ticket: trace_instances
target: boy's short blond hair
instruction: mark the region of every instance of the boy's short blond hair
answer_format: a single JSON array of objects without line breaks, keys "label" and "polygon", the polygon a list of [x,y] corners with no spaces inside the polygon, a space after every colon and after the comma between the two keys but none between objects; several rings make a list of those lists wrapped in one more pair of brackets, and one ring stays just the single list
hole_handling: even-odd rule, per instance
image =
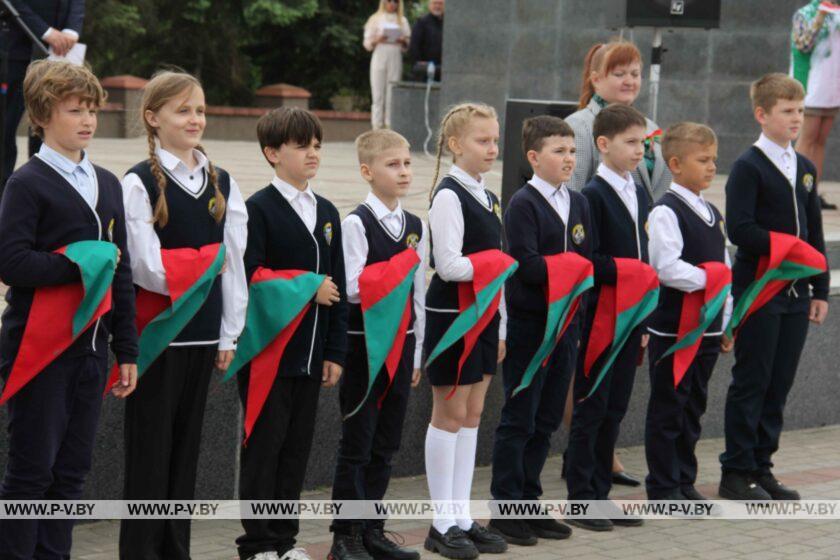
[{"label": "boy's short blond hair", "polygon": [[665,161],[668,162],[674,157],[683,158],[693,149],[700,147],[706,147],[717,144],[717,138],[713,130],[706,125],[694,122],[681,122],[672,126],[667,130],[662,142],[662,151]]},{"label": "boy's short blond hair", "polygon": [[76,95],[82,102],[99,109],[105,102],[106,95],[97,77],[85,66],[78,66],[65,61],[52,61],[44,59],[30,63],[23,82],[23,92],[25,106],[34,134],[43,137],[43,128],[39,123],[48,123],[56,104]]},{"label": "boy's short blond hair", "polygon": [[384,151],[396,148],[405,148],[410,149],[410,145],[406,138],[393,130],[385,129],[378,129],[365,132],[358,136],[355,142],[359,163],[369,165],[373,163],[374,159]]},{"label": "boy's short blond hair", "polygon": [[779,73],[771,73],[765,75],[751,84],[750,93],[753,109],[760,107],[769,113],[779,100],[786,100],[797,101],[804,100],[805,96],[805,91],[801,83],[785,74]]}]

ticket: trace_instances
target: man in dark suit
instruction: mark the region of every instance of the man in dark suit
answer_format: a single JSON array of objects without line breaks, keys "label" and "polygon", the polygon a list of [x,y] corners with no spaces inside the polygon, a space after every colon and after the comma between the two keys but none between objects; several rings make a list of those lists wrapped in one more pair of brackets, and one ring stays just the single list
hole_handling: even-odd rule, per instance
[{"label": "man in dark suit", "polygon": [[[12,5],[17,9],[23,21],[41,41],[57,55],[64,55],[77,43],[83,24],[86,0],[11,0]],[[4,130],[5,150],[4,161],[0,162],[0,189],[14,169],[17,156],[15,134],[24,111],[22,87],[26,69],[33,56],[33,47],[31,39],[15,22],[11,22],[6,44],[1,46],[8,50],[8,84],[6,121]]]}]

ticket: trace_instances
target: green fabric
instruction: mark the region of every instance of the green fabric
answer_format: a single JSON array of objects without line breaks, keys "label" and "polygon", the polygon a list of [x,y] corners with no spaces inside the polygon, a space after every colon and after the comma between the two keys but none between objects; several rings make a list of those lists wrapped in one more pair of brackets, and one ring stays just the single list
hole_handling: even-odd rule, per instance
[{"label": "green fabric", "polygon": [[65,246],[64,255],[76,264],[81,272],[82,283],[84,288],[84,296],[73,318],[73,336],[78,335],[89,323],[112,284],[118,257],[118,250],[115,244],[105,241],[81,241]]},{"label": "green fabric", "polygon": [[703,305],[700,311],[700,321],[698,327],[689,332],[680,340],[673,345],[663,354],[662,359],[684,348],[692,346],[705,332],[709,326],[720,313],[724,306],[730,291],[728,285],[714,297],[714,298]]}]

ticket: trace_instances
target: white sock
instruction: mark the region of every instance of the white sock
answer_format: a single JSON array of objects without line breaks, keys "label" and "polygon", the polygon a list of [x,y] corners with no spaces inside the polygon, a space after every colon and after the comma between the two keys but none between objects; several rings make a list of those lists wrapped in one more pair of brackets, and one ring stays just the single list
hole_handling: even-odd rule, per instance
[{"label": "white sock", "polygon": [[457,444],[455,450],[455,459],[452,494],[452,500],[456,502],[462,501],[466,502],[466,508],[463,512],[463,516],[456,518],[456,523],[462,530],[466,531],[470,529],[473,523],[470,513],[469,507],[475,462],[477,443],[478,427],[462,427],[457,435]]},{"label": "white sock", "polygon": [[[453,499],[453,475],[455,466],[456,444],[459,438],[458,434],[439,429],[429,424],[425,442],[425,466],[430,498],[434,501],[448,502]],[[456,523],[451,515],[441,516],[435,515],[432,523],[435,529],[443,534]]]}]

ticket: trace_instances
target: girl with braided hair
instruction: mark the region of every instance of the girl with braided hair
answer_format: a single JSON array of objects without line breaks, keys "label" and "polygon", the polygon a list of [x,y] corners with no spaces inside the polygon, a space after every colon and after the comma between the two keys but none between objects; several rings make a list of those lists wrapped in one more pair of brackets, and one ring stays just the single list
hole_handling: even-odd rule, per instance
[{"label": "girl with braided hair", "polygon": [[[214,367],[225,371],[232,361],[237,339],[244,326],[248,292],[243,261],[247,235],[247,211],[235,179],[208,159],[200,143],[206,122],[204,93],[197,78],[182,72],[165,71],[156,74],[145,88],[140,114],[148,139],[148,158],[131,168],[122,181],[130,252],[136,255],[132,260],[132,276],[137,289],[138,325],[141,330],[140,388],[125,406],[125,499],[193,499],[201,432],[210,378]],[[120,559],[189,560],[190,520],[123,520],[120,535]]]},{"label": "girl with braided hair", "polygon": [[[466,103],[453,107],[443,119],[438,140],[437,164],[431,197],[429,224],[432,251],[430,265],[435,271],[426,295],[426,323],[424,353],[428,357],[426,369],[433,392],[433,411],[425,442],[426,471],[431,499],[437,502],[459,502],[459,515],[436,515],[424,547],[449,558],[475,558],[481,553],[502,553],[508,548],[505,540],[472,520],[467,502],[470,498],[479,424],[489,383],[505,353],[505,319],[501,284],[515,267],[515,261],[501,252],[501,210],[497,196],[486,189],[483,174],[490,170],[498,155],[499,125],[495,110],[486,104]],[[441,181],[437,183],[444,150],[453,155],[453,165]]]}]

